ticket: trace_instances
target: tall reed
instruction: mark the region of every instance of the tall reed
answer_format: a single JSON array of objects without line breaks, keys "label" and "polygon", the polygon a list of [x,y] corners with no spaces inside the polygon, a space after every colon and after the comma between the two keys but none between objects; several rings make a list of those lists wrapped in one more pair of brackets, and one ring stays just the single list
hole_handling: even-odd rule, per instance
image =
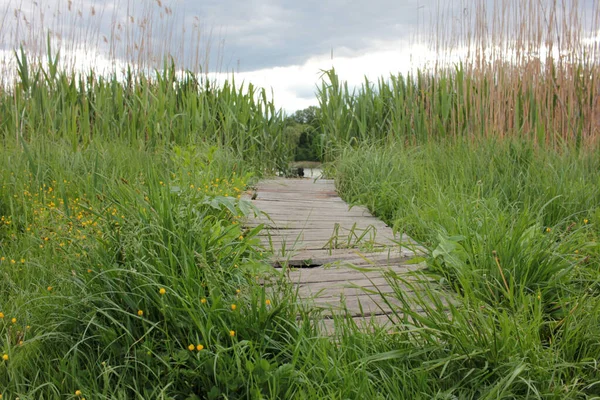
[{"label": "tall reed", "polygon": [[73,151],[95,140],[124,140],[129,143],[152,148],[174,144],[214,143],[233,150],[246,160],[252,160],[270,169],[283,168],[292,155],[291,144],[283,133],[283,116],[263,89],[258,89],[252,85],[236,85],[234,79],[219,85],[206,77],[199,77],[192,72],[178,73],[173,60],[151,76],[128,69],[123,80],[114,75],[107,77],[91,71],[86,74],[69,73],[59,68],[57,57],[49,57],[48,68],[38,62],[32,62],[22,48],[17,56],[19,80],[11,92],[0,92],[0,108],[3,117],[0,121],[0,138],[5,143],[9,141],[68,140]]},{"label": "tall reed", "polygon": [[466,139],[472,142],[482,138],[521,138],[539,145],[557,148],[566,143],[579,147],[595,146],[600,129],[600,91],[597,81],[600,71],[598,46],[593,38],[600,26],[600,7],[596,4],[587,6],[577,1],[555,0],[550,2],[495,0],[489,10],[480,2],[463,1],[460,18],[461,29],[455,28],[455,17],[439,12],[430,44],[438,54],[435,63],[407,75],[398,74],[372,82],[367,80],[355,91],[349,90],[347,83],[341,81],[334,70],[326,71],[319,91],[321,124],[330,144],[358,143],[366,141],[398,141],[406,143],[420,143],[433,139]]}]

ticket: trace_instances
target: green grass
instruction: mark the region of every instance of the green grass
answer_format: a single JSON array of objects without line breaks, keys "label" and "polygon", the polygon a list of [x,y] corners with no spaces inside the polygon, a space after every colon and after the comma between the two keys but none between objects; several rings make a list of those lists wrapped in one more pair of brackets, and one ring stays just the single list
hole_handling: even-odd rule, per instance
[{"label": "green grass", "polygon": [[[354,93],[333,71],[326,72],[319,95],[320,108],[295,114],[296,126],[287,122],[263,89],[227,82],[220,86],[197,73],[180,72],[172,61],[149,75],[142,64],[127,69],[123,77],[68,73],[59,64],[48,43],[45,67],[26,51],[18,51],[18,80],[0,92],[0,396],[4,399],[231,399],[262,398],[403,399],[600,398],[600,245],[600,157],[597,151],[597,63],[579,42],[568,42],[576,56],[560,62],[520,58],[513,66],[502,62],[470,63],[367,82]],[[257,236],[261,228],[245,229],[240,220],[257,211],[241,195],[263,175],[286,170],[295,154],[299,135],[310,124],[311,143],[303,146],[331,161],[327,169],[346,201],[367,205],[375,214],[424,245],[426,269],[416,280],[387,273],[393,292],[377,295],[396,312],[386,328],[367,320],[360,324],[337,315],[333,333],[322,333],[323,313],[305,306],[282,270],[272,268]],[[507,44],[509,52],[528,47],[527,30],[522,29]],[[537,50],[556,33],[546,25],[532,48]],[[530,1],[529,12],[541,21],[546,9]],[[575,13],[565,26],[576,32],[582,15]],[[473,54],[484,54],[478,37]],[[493,16],[497,21],[513,14],[509,12]]]},{"label": "green grass", "polygon": [[491,141],[477,144],[427,145],[409,148],[398,145],[386,148],[363,146],[359,149],[347,149],[330,168],[342,197],[353,203],[364,204],[395,228],[406,232],[426,247],[428,274],[435,278],[438,288],[426,290],[417,300],[404,296],[402,286],[403,278],[392,276],[389,280],[397,289],[389,298],[404,299],[404,309],[425,309],[424,313],[412,315],[416,323],[414,338],[418,348],[432,348],[425,364],[432,365],[432,374],[457,383],[448,393],[473,398],[578,398],[599,395],[600,372],[596,366],[599,339],[597,327],[600,320],[600,287],[599,202],[598,155],[564,148],[562,153],[538,149],[522,142],[503,142]]},{"label": "green grass", "polygon": [[[96,141],[74,153],[68,141],[40,140],[35,144],[2,147],[0,250],[1,297],[0,352],[10,358],[0,363],[0,388],[4,398],[75,398],[77,389],[87,399],[130,398],[579,398],[598,396],[599,305],[597,154],[543,152],[516,144],[463,145],[348,149],[332,169],[343,197],[369,205],[383,218],[410,233],[429,248],[428,265],[438,283],[415,298],[405,296],[402,277],[388,275],[395,292],[381,297],[383,301],[402,301],[395,326],[358,328],[352,320],[337,319],[332,337],[319,333],[320,312],[303,309],[283,274],[269,267],[254,232],[241,229],[236,216],[254,212],[251,206],[237,197],[254,178],[253,167],[230,150],[208,145],[171,146],[145,151],[126,142]],[[202,351],[187,349],[201,344]],[[440,299],[451,299],[450,307]]]}]

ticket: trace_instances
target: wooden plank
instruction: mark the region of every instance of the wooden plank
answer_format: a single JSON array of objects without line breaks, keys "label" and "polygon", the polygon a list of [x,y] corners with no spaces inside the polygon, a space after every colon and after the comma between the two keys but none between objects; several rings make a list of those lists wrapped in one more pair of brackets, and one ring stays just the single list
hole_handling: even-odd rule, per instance
[{"label": "wooden plank", "polygon": [[[415,251],[399,244],[411,241],[406,235],[396,234],[384,223],[371,215],[366,207],[351,207],[338,197],[333,180],[285,179],[279,178],[260,182],[256,189],[256,199],[252,200],[254,205],[264,213],[253,217],[244,222],[245,227],[254,227],[262,224],[266,229],[259,234],[259,242],[273,251],[272,260],[274,265],[302,266],[306,264],[325,265],[329,266],[287,271],[288,279],[296,285],[300,300],[309,307],[319,307],[324,309],[323,314],[332,316],[341,313],[356,317],[367,315],[384,315],[392,311],[379,295],[368,292],[392,293],[393,291],[385,277],[386,271],[390,270],[403,276],[408,280],[412,279],[410,274],[422,265],[405,265],[407,259],[414,257]],[[360,270],[348,267],[349,264],[360,266]],[[347,248],[349,244],[358,248]]]},{"label": "wooden plank", "polygon": [[269,236],[276,237],[280,236],[297,237],[299,236],[304,237],[328,239],[336,235],[340,240],[344,238],[360,236],[364,234],[367,236],[371,236],[374,234],[376,238],[380,236],[387,238],[393,238],[400,241],[410,242],[411,240],[407,235],[398,233],[390,233],[389,230],[380,230],[369,228],[358,228],[354,230],[343,228],[335,229],[331,227],[329,232],[322,229],[305,229],[301,228],[283,229],[270,229],[261,231],[258,235],[266,237]]},{"label": "wooden plank", "polygon": [[398,239],[386,237],[382,235],[365,235],[361,237],[350,236],[350,237],[343,236],[312,234],[312,232],[307,232],[307,234],[297,235],[257,235],[261,242],[270,245],[271,241],[275,245],[284,244],[288,245],[296,243],[331,245],[335,247],[336,245],[343,246],[357,245],[378,244],[383,244],[392,247],[402,245],[402,241],[399,237]]},{"label": "wooden plank", "polygon": [[357,228],[364,229],[371,226],[379,230],[386,230],[386,227],[391,233],[391,229],[376,219],[364,220],[366,219],[356,220],[343,220],[339,219],[335,220],[307,220],[303,219],[299,220],[278,220],[270,221],[267,219],[255,219],[244,222],[244,226],[251,227],[255,227],[261,224],[270,229],[326,229],[333,230],[337,223],[340,229],[344,229],[348,230]]},{"label": "wooden plank", "polygon": [[407,280],[412,280],[408,274],[422,267],[418,265],[404,265],[400,264],[395,266],[385,267],[378,267],[363,268],[370,271],[361,271],[345,267],[335,268],[310,268],[294,270],[288,272],[288,276],[291,281],[298,284],[319,283],[325,282],[329,283],[334,282],[353,282],[357,280],[381,278],[385,273],[390,270],[398,274],[406,274]]}]

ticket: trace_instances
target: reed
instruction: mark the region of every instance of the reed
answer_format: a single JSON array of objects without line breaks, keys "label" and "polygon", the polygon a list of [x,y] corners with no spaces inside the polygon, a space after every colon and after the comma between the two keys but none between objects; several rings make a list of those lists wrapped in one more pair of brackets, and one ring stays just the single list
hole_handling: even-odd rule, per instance
[{"label": "reed", "polygon": [[599,30],[600,10],[598,4],[585,4],[577,1],[555,0],[550,2],[495,0],[489,9],[480,2],[462,2],[458,16],[450,10],[440,10],[433,24],[435,30],[429,38],[431,47],[437,52],[436,62],[408,75],[398,74],[372,82],[367,80],[353,92],[341,81],[334,70],[326,71],[319,92],[321,125],[331,144],[356,144],[366,142],[382,142],[423,143],[429,140],[466,140],[473,143],[486,138],[517,138],[532,142],[539,146],[557,149],[566,144],[581,148],[595,148],[600,130],[600,92],[597,79],[600,73],[600,58],[596,41],[591,39]]}]

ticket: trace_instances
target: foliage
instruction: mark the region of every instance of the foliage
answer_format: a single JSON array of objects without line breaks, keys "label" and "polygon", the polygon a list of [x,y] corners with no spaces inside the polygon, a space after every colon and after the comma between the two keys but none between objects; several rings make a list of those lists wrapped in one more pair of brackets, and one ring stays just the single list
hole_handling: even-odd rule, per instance
[{"label": "foliage", "polygon": [[322,136],[320,133],[318,116],[319,108],[312,106],[303,110],[299,110],[286,118],[286,124],[285,133],[293,138],[296,145],[295,161],[319,161],[321,158],[321,140]]},{"label": "foliage", "polygon": [[30,61],[22,49],[18,57],[20,78],[13,91],[0,91],[0,111],[5,117],[0,120],[0,139],[5,145],[11,142],[34,142],[43,137],[55,140],[68,140],[73,151],[89,146],[94,141],[118,141],[151,149],[158,149],[173,143],[181,145],[208,143],[232,149],[237,155],[247,161],[260,163],[256,167],[272,170],[285,168],[293,155],[292,145],[283,134],[284,123],[282,114],[267,97],[265,89],[256,89],[252,84],[237,86],[233,78],[220,85],[189,72],[177,72],[174,62],[164,64],[164,68],[151,76],[128,69],[122,80],[115,74],[109,77],[99,76],[92,71],[85,75],[70,74],[54,64],[44,67],[41,61]]}]

